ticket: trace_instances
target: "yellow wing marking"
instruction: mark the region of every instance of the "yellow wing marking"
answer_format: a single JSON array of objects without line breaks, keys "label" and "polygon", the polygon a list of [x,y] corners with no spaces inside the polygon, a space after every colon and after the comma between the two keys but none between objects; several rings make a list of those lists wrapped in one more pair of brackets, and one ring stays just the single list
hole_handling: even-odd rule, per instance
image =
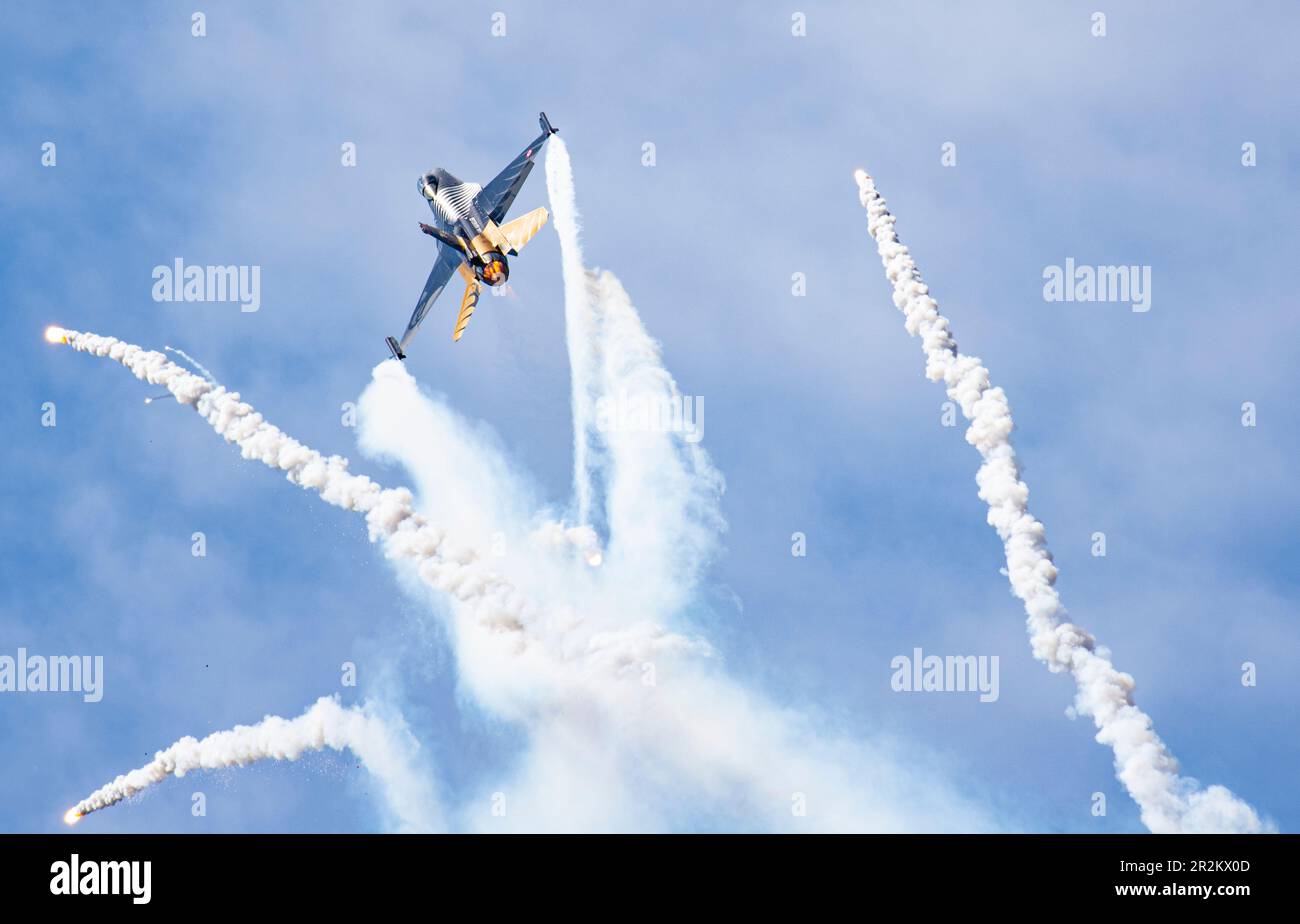
[{"label": "yellow wing marking", "polygon": [[461,267],[463,277],[467,277],[468,281],[461,303],[453,334],[453,341],[459,341],[463,334],[476,307],[479,296],[480,288],[478,281],[463,263]]},{"label": "yellow wing marking", "polygon": [[546,223],[549,217],[546,208],[538,208],[505,224],[500,229],[512,248],[512,253],[518,253],[536,234]]}]

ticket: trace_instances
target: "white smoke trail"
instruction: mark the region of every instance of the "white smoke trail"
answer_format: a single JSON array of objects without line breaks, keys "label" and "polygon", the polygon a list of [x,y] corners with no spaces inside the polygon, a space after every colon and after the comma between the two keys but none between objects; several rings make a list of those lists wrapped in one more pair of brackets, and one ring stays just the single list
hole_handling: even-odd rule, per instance
[{"label": "white smoke trail", "polygon": [[271,715],[256,724],[213,733],[200,740],[187,735],[157,754],[149,764],[121,775],[80,801],[64,816],[69,825],[91,813],[110,807],[172,777],[180,778],[193,771],[245,766],[263,760],[297,761],[305,752],[350,749],[385,788],[388,805],[399,812],[399,831],[427,831],[441,829],[442,821],[429,783],[411,764],[409,751],[419,746],[405,729],[392,729],[371,706],[343,708],[335,697],[322,697],[302,715],[290,720]]},{"label": "white smoke trail", "polygon": [[[242,456],[284,472],[289,482],[317,492],[326,503],[365,514],[371,542],[382,541],[387,557],[415,562],[421,580],[469,607],[474,623],[497,634],[505,647],[516,654],[535,649],[540,656],[581,662],[590,667],[627,664],[651,652],[682,652],[708,649],[696,640],[669,633],[655,625],[645,624],[637,632],[617,637],[593,630],[578,613],[538,606],[491,566],[491,559],[475,548],[451,541],[446,533],[414,510],[411,493],[407,488],[385,489],[368,477],[349,473],[347,460],[339,456],[326,457],[282,432],[232,392],[182,368],[159,353],[109,337],[51,327],[46,338],[122,364],[140,379],[167,388],[180,403],[192,406],[218,434],[240,447]],[[374,369],[375,381],[396,380],[415,392],[414,382],[398,360],[387,360]]]},{"label": "white smoke trail", "polygon": [[165,344],[164,349],[165,351],[174,353],[188,362],[210,382],[215,385],[217,383],[215,378],[211,372],[196,359],[182,349],[176,348]]},{"label": "white smoke trail", "polygon": [[[688,406],[662,361],[659,345],[650,337],[622,285],[612,273],[586,269],[580,241],[574,181],[568,149],[558,137],[552,137],[546,163],[548,190],[560,243],[566,300],[566,329],[573,385],[573,420],[575,447],[575,486],[579,524],[594,523],[604,528],[611,541],[605,560],[606,576],[622,571],[674,576],[657,584],[665,596],[652,609],[669,612],[684,601],[715,550],[717,536],[724,524],[716,506],[724,481],[698,444],[703,421],[698,411],[691,421]],[[659,424],[685,418],[696,427],[695,433],[673,432]]]},{"label": "white smoke trail", "polygon": [[[289,482],[315,491],[328,503],[365,514],[371,541],[381,541],[389,559],[411,562],[422,581],[452,598],[462,640],[477,655],[468,662],[490,664],[503,675],[516,678],[514,686],[499,683],[493,688],[515,704],[519,715],[536,714],[537,708],[562,708],[565,701],[602,677],[616,678],[658,658],[666,663],[676,656],[710,653],[706,643],[666,631],[648,618],[629,623],[589,618],[567,603],[538,606],[489,564],[500,564],[470,547],[458,545],[414,510],[408,489],[385,489],[367,477],[349,473],[346,459],[336,456],[325,457],[275,428],[237,395],[173,363],[162,354],[99,335],[51,327],[46,338],[94,355],[115,360],[144,381],[165,387],[180,403],[192,406],[225,439],[238,445],[243,456],[284,472]],[[535,528],[525,544],[539,550],[562,546],[579,552],[594,547],[595,537],[589,528]],[[389,359],[375,369],[372,388],[388,390],[399,408],[402,394],[418,396],[418,388],[400,363]],[[491,498],[505,493],[512,476],[489,468],[485,491]],[[452,430],[460,425],[449,417]]]},{"label": "white smoke trail", "polygon": [[1028,496],[1010,439],[1013,423],[1004,389],[991,386],[989,373],[979,359],[961,354],[907,247],[900,243],[894,228],[895,221],[869,175],[861,168],[854,173],[873,237],[908,333],[921,336],[928,379],[945,383],[948,395],[971,423],[965,437],[984,458],[976,478],[980,496],[989,506],[988,520],[1004,543],[1009,579],[1014,594],[1024,603],[1033,654],[1053,672],[1070,671],[1077,684],[1075,711],[1092,717],[1098,729],[1097,740],[1113,749],[1118,777],[1140,807],[1143,823],[1154,833],[1234,832],[1253,833],[1269,829],[1253,808],[1219,784],[1202,789],[1195,780],[1178,775],[1178,763],[1153,728],[1152,720],[1133,703],[1134,678],[1116,669],[1090,633],[1064,619],[1066,613],[1054,585],[1058,573],[1047,547],[1044,525],[1028,512]]},{"label": "white smoke trail", "polygon": [[401,365],[391,364],[377,372],[358,402],[358,445],[367,456],[404,465],[420,498],[419,512],[442,525],[449,532],[477,543],[495,574],[550,615],[536,622],[536,632],[546,637],[559,658],[526,657],[477,630],[478,618],[453,605],[450,627],[461,679],[474,700],[508,719],[526,722],[588,681],[585,675],[598,668],[616,677],[656,656],[710,653],[704,642],[663,632],[653,614],[629,602],[634,595],[622,590],[623,606],[614,601],[621,594],[601,562],[599,541],[592,528],[556,522],[550,511],[534,506],[538,492],[506,457],[500,442],[486,426],[468,421],[438,397],[425,395]]},{"label": "white smoke trail", "polygon": [[[404,464],[422,489],[418,512],[409,491],[387,491],[286,437],[234,396],[167,362],[164,356],[106,338],[58,331],[55,339],[123,363],[140,378],[163,383],[248,457],[285,471],[290,482],[317,490],[328,502],[366,513],[371,535],[404,572],[451,596],[445,613],[462,691],[494,716],[520,725],[528,740],[508,779],[480,783],[511,796],[508,816],[473,811],[488,798],[466,800],[456,827],[481,830],[989,830],[1001,826],[934,770],[934,757],[853,741],[820,716],[814,721],[747,688],[723,672],[704,642],[663,629],[691,615],[692,588],[723,524],[717,510],[718,479],[702,450],[675,432],[605,430],[606,455],[591,454],[582,470],[608,486],[611,561],[593,569],[575,553],[594,548],[597,537],[585,524],[568,528],[535,511],[534,493],[488,433],[424,394],[398,362],[381,363],[360,402],[361,447]],[[570,337],[589,358],[578,374],[590,403],[574,402],[575,427],[597,434],[595,399],[621,394],[672,400],[677,388],[617,279],[583,271],[580,252],[570,246],[565,287],[580,286],[589,313],[575,315]],[[548,159],[548,171],[573,199],[567,164]],[[591,481],[591,506],[603,502]],[[463,543],[453,550],[448,533]]]},{"label": "white smoke trail", "polygon": [[[532,599],[549,601],[552,612],[581,613],[600,648],[624,654],[612,671],[582,671],[546,659],[503,656],[454,601],[448,613],[460,684],[466,699],[523,728],[529,742],[510,780],[482,781],[488,791],[465,802],[460,826],[472,830],[670,830],[683,827],[728,830],[987,830],[998,824],[954,793],[926,759],[854,742],[745,688],[710,659],[683,657],[703,650],[668,653],[613,644],[617,639],[644,637],[643,625],[673,624],[695,600],[691,591],[723,524],[716,505],[721,482],[702,449],[680,433],[651,428],[598,427],[591,435],[606,451],[590,454],[593,509],[609,499],[609,555],[598,569],[576,563],[573,551],[595,538],[586,530],[538,520],[526,507],[534,495],[495,438],[395,371],[375,378],[358,403],[362,451],[404,465],[419,491],[421,510],[459,534],[498,533],[503,541],[493,566]],[[566,273],[566,287],[581,286],[597,321],[580,336],[595,340],[582,348],[600,361],[587,379],[595,403],[615,396],[663,403],[680,397],[656,346],[615,277],[583,271],[573,234],[560,233],[566,261],[580,271]],[[572,204],[572,178],[565,161],[548,160],[548,176]],[[575,430],[600,423],[598,408],[575,405]],[[474,810],[509,792],[510,810],[503,816]]]},{"label": "white smoke trail", "polygon": [[592,449],[598,363],[596,331],[600,321],[594,312],[588,271],[584,268],[571,164],[566,145],[557,135],[551,135],[545,164],[548,192],[554,225],[560,240],[565,297],[566,343],[570,362],[572,406],[574,425],[574,484],[576,516],[578,524],[590,524],[599,513],[592,508],[594,494]]},{"label": "white smoke trail", "polygon": [[601,390],[596,419],[607,449],[601,459],[609,537],[608,557],[611,572],[626,567],[629,581],[636,574],[664,575],[656,588],[661,596],[654,608],[670,612],[685,603],[714,554],[725,523],[717,506],[725,483],[698,442],[703,434],[703,398],[684,398],[663,362],[660,347],[649,335],[620,281],[606,270],[595,278],[593,287],[600,321]]},{"label": "white smoke trail", "polygon": [[[549,606],[534,605],[500,574],[485,572],[476,552],[451,549],[444,535],[412,510],[409,491],[383,489],[365,477],[349,474],[344,459],[323,457],[272,427],[235,395],[173,364],[162,355],[106,337],[53,329],[49,339],[119,362],[141,379],[164,386],[182,403],[191,405],[247,457],[284,471],[291,483],[313,488],[329,503],[366,513],[372,538],[383,539],[388,557],[413,563],[424,582],[449,594],[457,621],[453,637],[463,677],[479,701],[506,717],[527,722],[531,743],[510,790],[516,799],[508,825],[523,830],[671,829],[702,813],[707,827],[767,830],[983,830],[995,825],[927,769],[930,762],[848,742],[745,689],[691,657],[709,651],[702,643],[663,631],[654,618],[656,597],[639,589],[677,579],[673,574],[645,574],[633,583],[600,580],[604,570],[573,568],[570,549],[590,542],[590,530],[545,526],[533,530],[516,555],[494,563],[529,576]],[[399,404],[427,402],[401,366],[390,361],[377,368],[374,385]],[[411,466],[407,439],[414,417],[399,413],[375,418],[391,430],[392,455]],[[88,798],[80,809],[90,809],[156,777],[167,759]],[[488,829],[466,811],[460,826]]]}]

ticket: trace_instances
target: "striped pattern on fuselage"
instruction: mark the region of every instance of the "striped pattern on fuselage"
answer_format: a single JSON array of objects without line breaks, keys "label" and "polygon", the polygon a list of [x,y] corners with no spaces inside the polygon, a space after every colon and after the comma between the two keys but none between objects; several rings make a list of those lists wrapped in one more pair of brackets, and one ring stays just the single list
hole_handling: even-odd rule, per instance
[{"label": "striped pattern on fuselage", "polygon": [[474,211],[473,201],[482,188],[478,183],[463,182],[454,185],[438,187],[432,200],[442,216],[453,227],[460,221],[469,217]]}]

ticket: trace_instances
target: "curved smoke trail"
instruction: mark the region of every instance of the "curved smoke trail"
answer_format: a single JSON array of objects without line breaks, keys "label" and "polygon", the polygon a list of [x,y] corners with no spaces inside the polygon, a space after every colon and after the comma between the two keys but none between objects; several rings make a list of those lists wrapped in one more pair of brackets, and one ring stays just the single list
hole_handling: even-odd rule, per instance
[{"label": "curved smoke trail", "polygon": [[1253,833],[1267,829],[1253,808],[1219,784],[1202,789],[1195,780],[1178,775],[1178,763],[1153,728],[1152,720],[1133,703],[1134,678],[1116,669],[1086,630],[1065,620],[1066,613],[1054,585],[1058,573],[1046,544],[1045,528],[1028,510],[1028,488],[1022,480],[1010,437],[1014,425],[1004,389],[991,386],[989,373],[978,358],[962,355],[906,247],[900,243],[894,228],[895,221],[869,174],[859,168],[854,175],[872,234],[908,333],[921,336],[928,379],[945,383],[948,396],[960,406],[970,425],[965,437],[984,458],[976,478],[980,496],[989,506],[988,520],[1004,543],[1009,579],[1014,594],[1024,603],[1033,654],[1053,672],[1069,671],[1077,683],[1076,711],[1092,717],[1098,730],[1096,740],[1113,748],[1118,778],[1139,806],[1144,824],[1154,833],[1230,832]]},{"label": "curved smoke trail", "polygon": [[[720,658],[670,657],[650,651],[599,672],[533,659],[507,657],[483,643],[484,636],[454,602],[424,611],[449,629],[460,701],[518,728],[524,740],[505,777],[494,772],[471,782],[455,827],[473,831],[654,831],[688,829],[810,831],[991,830],[999,823],[960,796],[933,770],[933,760],[846,738],[819,713],[817,721],[725,674]],[[611,534],[610,548],[624,549],[593,569],[573,559],[582,544],[553,522],[529,534],[530,516],[520,522],[489,520],[508,537],[496,566],[534,599],[550,601],[557,612],[567,607],[614,639],[644,623],[673,625],[689,595],[690,571],[675,572],[671,557],[635,557],[642,533]],[[445,405],[407,379],[373,383],[358,403],[362,450],[406,467],[419,490],[423,510],[430,508],[459,535],[466,526],[452,497],[486,491],[491,507],[516,494],[518,486],[508,481],[488,484],[480,472],[502,472],[501,448]],[[509,813],[497,815],[483,809],[496,793],[509,795]],[[681,498],[659,497],[666,509],[694,513]],[[668,525],[675,534],[689,535],[694,526]],[[478,517],[470,510],[469,532]]]},{"label": "curved smoke trail", "polygon": [[[239,446],[243,456],[283,471],[290,482],[315,491],[329,503],[365,514],[372,537],[392,560],[412,563],[425,583],[451,596],[458,669],[478,702],[504,718],[525,723],[529,745],[510,788],[513,808],[508,818],[492,819],[519,830],[664,830],[681,825],[688,811],[709,827],[765,830],[969,830],[996,825],[912,756],[839,738],[709,666],[707,643],[663,630],[663,599],[652,585],[682,580],[681,574],[593,569],[582,582],[563,564],[592,539],[586,530],[535,528],[516,565],[549,604],[539,605],[470,549],[453,548],[445,533],[414,511],[409,490],[383,488],[366,477],[351,474],[340,457],[324,457],[274,428],[236,395],[169,361],[164,355],[106,337],[54,328],[49,339],[122,364],[140,379],[166,387],[179,402],[192,406],[223,437]],[[82,810],[106,806],[171,773],[171,761],[191,752],[183,743],[167,757],[113,783],[84,802]],[[409,402],[425,401],[414,382],[394,360],[376,369],[375,380]],[[457,827],[501,831],[466,809]],[[409,416],[392,437],[394,447],[405,448]],[[267,753],[289,752],[278,743]]]},{"label": "curved smoke trail", "polygon": [[[622,396],[668,402],[681,397],[629,299],[613,276],[584,270],[580,250],[566,249],[566,289],[579,285],[585,313],[566,319],[584,327],[577,376],[587,401],[574,401],[575,421],[599,447],[580,470],[590,486],[589,502],[610,510],[609,561],[596,567],[600,542],[589,526],[539,523],[529,486],[488,434],[426,394],[398,362],[378,366],[360,404],[361,449],[401,462],[422,489],[419,510],[406,489],[387,490],[280,433],[237,396],[154,353],[104,337],[54,329],[51,339],[116,361],[190,405],[247,458],[261,461],[335,505],[363,513],[388,558],[450,598],[428,612],[447,619],[459,685],[468,702],[520,727],[527,737],[507,779],[476,781],[453,827],[480,830],[997,830],[1003,825],[936,773],[934,756],[856,739],[727,675],[704,642],[665,631],[706,608],[693,588],[723,526],[717,505],[721,482],[702,449],[682,433],[652,428],[600,427],[597,399]],[[547,160],[558,189],[573,197],[567,160]],[[481,810],[498,790],[510,796],[509,816]],[[577,243],[573,227],[558,219],[562,245]],[[479,552],[496,533],[506,537],[501,551]]]},{"label": "curved smoke trail", "polygon": [[[932,770],[933,760],[850,739],[728,676],[715,658],[667,658],[648,650],[601,673],[558,670],[555,663],[504,657],[482,644],[483,635],[454,603],[429,610],[447,623],[463,700],[519,727],[526,739],[509,778],[480,781],[463,807],[460,826],[469,830],[672,830],[691,825],[709,830],[990,830],[1000,824],[960,796]],[[589,530],[550,523],[536,530],[535,490],[507,457],[500,441],[406,376],[376,376],[359,401],[359,443],[364,453],[404,465],[430,517],[461,537],[498,532],[504,540],[494,565],[532,598],[550,601],[554,610],[578,613],[612,640],[641,632],[638,626],[689,623],[705,608],[695,587],[724,526],[717,504],[722,482],[694,434],[659,426],[622,426],[601,413],[611,400],[662,406],[682,399],[658,348],[616,277],[584,269],[573,223],[573,183],[567,158],[555,159],[553,148],[547,164],[568,289],[579,286],[585,313],[565,322],[583,326],[582,350],[594,363],[574,363],[584,401],[574,403],[574,429],[586,431],[592,508],[608,510],[606,560],[596,568],[576,563],[572,552],[595,540]],[[510,794],[509,814],[482,813],[488,794]]]},{"label": "curved smoke trail", "polygon": [[[660,347],[648,332],[621,283],[611,272],[587,269],[581,245],[571,161],[565,144],[553,136],[546,161],[548,192],[560,243],[566,302],[566,332],[572,375],[577,522],[602,526],[610,539],[606,574],[618,571],[620,564],[674,579],[658,582],[668,598],[654,608],[663,609],[682,604],[711,558],[725,525],[716,505],[725,483],[698,442],[702,434],[702,411],[683,412],[685,399],[662,361]],[[654,424],[671,419],[691,423],[694,433],[675,432]],[[650,421],[647,426],[628,426],[617,418],[628,409]]]},{"label": "curved smoke trail", "polygon": [[182,349],[166,345],[163,350],[176,354],[185,360],[209,381],[215,385],[217,383],[215,378],[209,370],[195,358]]},{"label": "curved smoke trail", "polygon": [[[47,340],[120,363],[140,379],[166,388],[179,403],[193,407],[220,436],[239,446],[242,456],[284,472],[289,482],[314,491],[327,503],[365,515],[371,542],[381,542],[387,558],[413,563],[422,582],[449,595],[475,634],[473,645],[515,665],[514,674],[525,664],[532,665],[531,677],[551,675],[565,689],[620,675],[657,657],[711,653],[707,643],[665,631],[653,621],[642,619],[624,627],[589,621],[571,605],[539,605],[489,564],[487,556],[470,547],[458,545],[414,509],[410,490],[384,488],[367,477],[349,472],[346,458],[325,456],[282,432],[233,392],[170,361],[164,354],[104,336],[54,327],[47,331]],[[112,804],[166,777],[177,767],[226,765],[248,763],[238,755],[254,753],[240,748],[266,744],[264,757],[292,752],[307,731],[318,728],[333,708],[323,701],[296,724],[273,718],[250,730],[237,728],[233,738],[216,735],[204,740],[211,748],[194,753],[191,739],[183,739],[148,766],[119,778],[70,811],[67,820]],[[539,548],[584,553],[597,547],[589,528],[537,527],[529,540]],[[389,360],[374,369],[374,382],[418,394],[414,381],[397,360]],[[400,811],[409,800],[390,800]]]},{"label": "curved smoke trail", "polygon": [[700,444],[703,433],[703,399],[683,396],[663,361],[659,344],[651,337],[618,278],[603,270],[592,281],[601,324],[601,395],[597,405],[597,422],[605,447],[602,475],[609,540],[608,556],[614,564],[625,563],[642,572],[672,577],[657,583],[663,596],[657,607],[669,610],[686,602],[715,553],[725,522],[718,506],[725,482]]},{"label": "curved smoke trail", "polygon": [[[469,607],[476,624],[506,638],[512,651],[596,665],[630,663],[650,652],[686,652],[708,647],[650,624],[617,637],[591,630],[577,613],[553,611],[536,604],[499,573],[491,569],[485,556],[477,550],[453,543],[444,532],[414,510],[412,494],[407,488],[386,489],[366,476],[351,474],[345,457],[325,456],[284,433],[234,393],[171,362],[165,355],[109,337],[51,327],[46,339],[122,364],[138,378],[167,388],[179,402],[193,407],[217,433],[240,448],[243,457],[282,471],[291,483],[317,492],[327,503],[365,515],[371,541],[382,541],[387,557],[416,562],[421,580]],[[386,378],[411,379],[398,360],[387,360],[374,369],[375,380]]]},{"label": "curved smoke trail", "polygon": [[83,799],[67,812],[64,820],[73,825],[84,816],[126,800],[173,776],[179,778],[193,771],[245,766],[263,760],[297,761],[305,752],[351,750],[388,789],[389,804],[403,807],[402,829],[424,831],[441,827],[433,799],[423,778],[408,764],[407,751],[418,746],[409,735],[401,736],[370,708],[343,708],[335,697],[322,697],[302,715],[291,720],[269,715],[257,724],[214,733],[199,740],[187,735],[157,754],[149,764],[121,775]]}]

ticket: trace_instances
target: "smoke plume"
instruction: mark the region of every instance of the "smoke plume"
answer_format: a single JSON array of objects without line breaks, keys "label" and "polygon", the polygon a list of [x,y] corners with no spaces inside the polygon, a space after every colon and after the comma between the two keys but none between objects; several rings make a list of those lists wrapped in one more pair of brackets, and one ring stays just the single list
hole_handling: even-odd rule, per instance
[{"label": "smoke plume", "polygon": [[894,219],[867,172],[858,169],[854,174],[871,233],[909,334],[921,337],[928,379],[942,383],[970,423],[966,438],[984,458],[976,477],[980,498],[988,504],[988,521],[1003,541],[1012,592],[1024,603],[1033,654],[1053,672],[1069,672],[1076,681],[1075,711],[1092,717],[1098,730],[1096,740],[1113,748],[1118,778],[1140,807],[1143,823],[1154,833],[1259,832],[1267,828],[1253,808],[1217,784],[1202,789],[1194,779],[1180,776],[1178,763],[1155,731],[1151,719],[1134,704],[1134,679],[1116,669],[1090,633],[1069,621],[1054,585],[1058,573],[1046,544],[1045,527],[1028,510],[1028,495],[1010,439],[1014,421],[1003,388],[991,386],[989,373],[979,359],[959,353],[947,318],[941,315],[907,248],[898,241]]},{"label": "smoke plume", "polygon": [[164,345],[164,351],[174,353],[186,361],[204,377],[211,383],[216,384],[216,380],[212,373],[202,364],[199,361],[182,349],[173,347],[169,345]]},{"label": "smoke plume", "polygon": [[[261,461],[335,506],[360,513],[407,588],[425,596],[452,649],[461,702],[522,731],[525,744],[507,768],[483,773],[460,797],[447,826],[460,830],[646,830],[885,831],[998,830],[1004,825],[952,786],[932,755],[915,747],[853,737],[852,725],[778,702],[727,671],[698,626],[713,617],[699,587],[720,542],[722,481],[695,435],[669,427],[642,426],[602,412],[612,402],[667,407],[684,398],[623,287],[613,275],[583,266],[571,169],[566,149],[553,138],[546,165],[564,267],[575,439],[574,501],[558,512],[539,502],[540,492],[485,425],[468,420],[440,398],[424,393],[402,364],[392,360],[377,365],[358,406],[360,448],[366,455],[402,464],[416,489],[387,488],[285,435],[234,393],[142,348],[100,336],[56,329],[51,339],[120,363],[141,379],[165,387],[250,460]],[[509,810],[487,811],[499,795]]]},{"label": "smoke plume", "polygon": [[[457,542],[414,510],[411,492],[407,488],[385,489],[368,477],[350,473],[345,457],[325,456],[284,433],[234,393],[169,361],[163,354],[105,336],[59,329],[57,339],[79,351],[119,362],[140,379],[166,388],[180,403],[193,407],[219,435],[238,446],[243,457],[282,471],[291,483],[318,493],[327,503],[365,515],[371,542],[382,542],[386,556],[416,562],[420,579],[470,608],[475,623],[509,639],[505,644],[517,651],[533,650],[552,658],[624,663],[637,652],[692,649],[698,643],[650,625],[618,637],[592,634],[580,615],[567,611],[555,613],[531,601],[497,570],[479,549]],[[374,381],[394,380],[414,389],[414,382],[398,360],[387,360],[374,369]]]},{"label": "smoke plume", "polygon": [[417,745],[404,729],[393,729],[370,706],[343,708],[335,697],[323,697],[299,717],[289,720],[269,715],[257,724],[214,733],[200,740],[187,735],[157,754],[149,764],[121,775],[77,803],[64,817],[69,823],[130,798],[173,776],[179,778],[193,771],[245,766],[263,760],[297,761],[305,752],[351,750],[386,788],[388,805],[403,807],[400,830],[427,831],[442,826],[428,780],[411,766],[409,751]]},{"label": "smoke plume", "polygon": [[[721,480],[698,442],[674,429],[617,425],[600,412],[608,400],[670,404],[683,398],[627,294],[612,274],[582,267],[568,153],[552,138],[546,166],[570,299],[580,287],[579,339],[592,363],[578,365],[584,400],[574,400],[574,430],[586,432],[591,511],[606,510],[603,562],[579,551],[596,538],[585,522],[567,527],[535,502],[538,492],[486,427],[464,419],[440,397],[425,394],[408,375],[378,374],[359,402],[360,446],[367,455],[401,464],[414,482],[419,511],[457,536],[498,537],[494,568],[532,599],[548,601],[553,612],[580,613],[602,648],[628,654],[597,672],[500,651],[455,601],[433,600],[448,626],[464,700],[524,729],[528,743],[508,777],[482,780],[483,791],[464,800],[459,827],[469,830],[668,830],[685,827],[727,830],[963,830],[996,828],[997,823],[959,797],[924,757],[898,748],[856,741],[827,722],[778,705],[727,674],[695,628],[699,579],[719,541]],[[611,643],[659,627],[697,643],[659,652]],[[484,811],[490,796],[509,796],[509,811],[497,817]]]},{"label": "smoke plume", "polygon": [[[665,612],[685,603],[714,554],[724,521],[717,507],[724,481],[698,443],[700,417],[696,416],[697,433],[672,432],[656,423],[683,417],[684,398],[664,364],[658,343],[650,336],[618,279],[612,273],[584,267],[571,161],[563,140],[552,137],[546,163],[548,189],[560,244],[566,296],[566,332],[569,345],[573,398],[578,522],[598,524],[609,535],[605,576],[633,567],[643,574],[670,576],[657,584],[665,596],[653,608]],[[632,412],[625,415],[642,421],[620,419],[619,409]]]},{"label": "smoke plume", "polygon": [[595,422],[595,403],[597,399],[598,342],[595,333],[597,322],[591,290],[591,276],[584,266],[579,236],[578,215],[570,159],[564,142],[557,136],[551,136],[545,165],[548,194],[555,228],[561,242],[562,270],[564,285],[566,343],[570,364],[574,451],[574,506],[578,522],[586,524],[599,517],[599,512],[591,509],[594,501],[592,444]]}]

